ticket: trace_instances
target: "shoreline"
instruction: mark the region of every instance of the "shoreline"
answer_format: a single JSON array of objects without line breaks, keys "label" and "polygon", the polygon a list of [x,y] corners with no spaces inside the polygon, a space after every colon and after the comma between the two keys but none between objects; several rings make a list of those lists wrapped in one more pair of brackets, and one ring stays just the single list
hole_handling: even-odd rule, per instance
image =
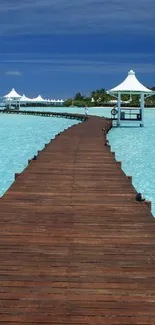
[{"label": "shoreline", "polygon": [[[88,107],[88,109],[93,109],[91,108],[95,109],[97,108],[100,109],[98,108],[109,109],[113,109],[114,107],[115,106],[108,107],[102,106],[104,107],[99,106],[101,107]],[[139,109],[139,107],[122,107],[120,108],[127,109]],[[149,109],[154,110],[155,108],[155,107],[151,107],[147,108],[149,107],[144,107],[145,109]],[[84,107],[79,107],[82,108]],[[66,108],[65,106],[64,108]]]}]

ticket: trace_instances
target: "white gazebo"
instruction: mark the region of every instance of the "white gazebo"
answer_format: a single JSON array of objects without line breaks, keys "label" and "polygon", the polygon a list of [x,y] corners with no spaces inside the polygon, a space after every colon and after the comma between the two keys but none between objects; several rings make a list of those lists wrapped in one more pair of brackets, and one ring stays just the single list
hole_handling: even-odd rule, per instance
[{"label": "white gazebo", "polygon": [[9,102],[9,108],[11,107],[11,103],[12,101],[16,101],[16,106],[18,101],[19,103],[19,110],[20,108],[20,100],[22,96],[17,93],[13,87],[12,90],[8,94],[4,96],[5,100],[5,101]]},{"label": "white gazebo", "polygon": [[[114,113],[118,112],[117,113],[117,126],[121,126],[121,121],[129,120],[139,122],[140,126],[144,126],[144,101],[146,97],[153,95],[155,95],[155,92],[154,92],[146,87],[138,81],[133,70],[130,70],[127,77],[126,78],[122,83],[106,92],[113,96],[117,97],[117,111],[116,108]],[[130,94],[130,96],[136,94],[140,95],[140,105],[139,109],[135,108],[135,110],[138,110],[138,113],[131,113],[131,108],[130,111],[130,118],[125,118],[125,112],[121,112],[121,95],[124,94]],[[130,99],[129,101],[126,102],[130,102]]]},{"label": "white gazebo", "polygon": [[51,102],[54,106],[56,102],[56,100],[55,99],[51,99]]},{"label": "white gazebo", "polygon": [[38,97],[32,99],[32,102],[37,104],[41,103],[39,104],[44,103],[46,102],[45,99],[43,99],[41,95],[36,96]]},{"label": "white gazebo", "polygon": [[23,104],[31,103],[32,101],[33,100],[25,96],[25,95],[24,93],[20,100],[20,103]]},{"label": "white gazebo", "polygon": [[60,99],[56,100],[57,105],[62,105],[64,101],[61,99],[62,100],[58,100]]}]

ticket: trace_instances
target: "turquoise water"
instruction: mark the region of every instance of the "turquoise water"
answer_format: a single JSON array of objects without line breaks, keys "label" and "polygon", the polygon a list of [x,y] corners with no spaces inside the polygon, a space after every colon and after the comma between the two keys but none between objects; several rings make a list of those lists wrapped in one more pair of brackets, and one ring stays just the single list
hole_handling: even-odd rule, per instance
[{"label": "turquoise water", "polygon": [[[57,133],[74,124],[78,123],[80,121],[72,120],[42,117],[15,115],[6,115],[0,114],[1,129],[0,134],[0,195],[2,195],[14,180],[14,174],[22,171],[26,166],[28,160],[44,147],[44,144],[49,142]],[[116,154],[116,159],[122,161],[122,167],[126,174],[133,177],[133,184],[138,192],[142,192],[146,199],[152,200],[152,212],[155,216],[155,109],[145,109],[145,128],[135,127],[129,127],[114,128],[109,132],[108,137],[112,149]],[[36,110],[53,111],[79,113],[84,113],[84,108],[41,108],[37,107]],[[110,108],[89,108],[89,114],[101,116],[110,117]],[[33,108],[29,108],[31,111]]]},{"label": "turquoise water", "polygon": [[133,184],[137,191],[143,193],[145,198],[152,201],[152,212],[155,217],[155,110],[145,109],[145,128],[135,127],[128,127],[114,128],[109,132],[108,137],[111,145],[112,151],[116,152],[116,159],[122,161],[122,168],[126,174],[133,177]]},{"label": "turquoise water", "polygon": [[66,119],[62,118],[48,117],[36,117],[32,116],[0,114],[0,177],[0,196],[2,196],[7,189],[8,189],[14,180],[15,173],[21,173],[28,163],[28,159],[31,159],[35,154],[36,156],[38,150],[42,150],[45,144],[50,142],[50,139],[54,138],[56,134],[73,125],[79,123],[79,121]]},{"label": "turquoise water", "polygon": [[[27,107],[21,107],[21,110],[30,111],[39,111],[49,112],[51,111],[56,112],[60,112],[77,113],[83,114],[85,113],[85,109],[82,107],[49,107],[31,107],[25,108]],[[89,110],[89,114],[91,115],[95,115],[104,116],[105,112],[107,117],[110,117],[110,109],[108,108],[90,108]]]}]

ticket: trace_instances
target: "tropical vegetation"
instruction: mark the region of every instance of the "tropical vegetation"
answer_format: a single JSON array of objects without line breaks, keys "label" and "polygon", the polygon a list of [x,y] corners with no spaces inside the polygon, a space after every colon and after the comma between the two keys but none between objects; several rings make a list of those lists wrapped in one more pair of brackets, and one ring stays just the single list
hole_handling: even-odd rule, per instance
[{"label": "tropical vegetation", "polygon": [[[68,99],[64,101],[64,106],[66,107],[73,106],[80,107],[89,106],[87,107],[109,106],[109,101],[113,100],[111,99],[116,99],[106,93],[106,91],[103,87],[102,89],[98,89],[91,92],[89,96],[82,95],[80,92],[76,93],[74,97],[72,98],[68,98]],[[139,95],[132,95],[130,103],[129,102],[128,106],[139,106]],[[154,96],[148,97],[145,101],[146,106],[155,106],[155,94]],[[128,101],[130,98],[130,96],[128,95],[122,95],[121,99],[124,101]],[[155,90],[155,86],[151,88],[154,92]]]}]

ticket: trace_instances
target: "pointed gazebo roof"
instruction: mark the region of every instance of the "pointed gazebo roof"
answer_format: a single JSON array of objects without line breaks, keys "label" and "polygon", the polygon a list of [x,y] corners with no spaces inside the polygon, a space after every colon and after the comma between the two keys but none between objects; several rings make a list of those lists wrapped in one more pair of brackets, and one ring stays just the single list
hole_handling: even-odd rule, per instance
[{"label": "pointed gazebo roof", "polygon": [[122,83],[115,87],[109,90],[107,93],[112,94],[116,94],[120,92],[121,93],[129,93],[138,94],[142,93],[150,95],[153,94],[155,94],[155,92],[154,92],[146,87],[142,84],[140,83],[136,77],[135,72],[132,70],[131,69],[128,73],[128,75],[124,81]]},{"label": "pointed gazebo roof", "polygon": [[33,100],[29,98],[25,96],[25,95],[24,93],[20,100],[22,102],[31,102]]},{"label": "pointed gazebo roof", "polygon": [[22,96],[17,93],[13,87],[11,91],[10,92],[9,94],[8,92],[8,94],[3,97],[5,98],[19,99],[22,97]]},{"label": "pointed gazebo roof", "polygon": [[45,102],[45,101],[41,96],[40,94],[39,96],[38,96],[35,98],[33,98],[33,102]]}]

